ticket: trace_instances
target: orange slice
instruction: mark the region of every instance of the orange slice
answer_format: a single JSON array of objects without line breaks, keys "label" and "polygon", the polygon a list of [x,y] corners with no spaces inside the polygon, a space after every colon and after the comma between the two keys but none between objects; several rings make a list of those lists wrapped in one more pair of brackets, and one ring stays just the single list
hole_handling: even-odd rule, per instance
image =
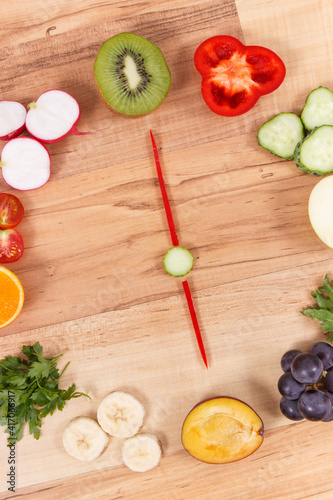
[{"label": "orange slice", "polygon": [[8,269],[0,265],[0,329],[7,326],[18,316],[22,309],[24,301],[24,293],[22,285],[16,275]]}]

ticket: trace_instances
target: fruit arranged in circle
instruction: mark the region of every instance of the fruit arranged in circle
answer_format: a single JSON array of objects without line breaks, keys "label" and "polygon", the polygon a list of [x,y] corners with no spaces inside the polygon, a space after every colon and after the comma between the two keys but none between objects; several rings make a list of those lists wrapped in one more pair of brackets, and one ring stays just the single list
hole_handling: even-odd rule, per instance
[{"label": "fruit arranged in circle", "polygon": [[309,389],[302,393],[298,401],[298,406],[299,410],[303,417],[308,420],[315,421],[320,421],[326,418],[329,414],[332,408],[330,399],[328,397],[323,391],[315,389]]},{"label": "fruit arranged in circle", "polygon": [[183,424],[181,437],[183,446],[194,458],[207,463],[230,463],[245,458],[257,450],[263,441],[263,422],[254,410],[244,402],[230,397],[218,397],[201,402],[195,406],[187,416]]},{"label": "fruit arranged in circle", "polygon": [[288,351],[281,357],[281,367],[285,371],[278,381],[278,389],[282,397],[280,401],[280,409],[283,415],[291,420],[298,421],[304,418],[311,421],[320,421],[329,422],[333,419],[333,347],[329,344],[324,342],[317,342],[311,346],[308,352],[303,352],[295,350]]},{"label": "fruit arranged in circle", "polygon": [[298,144],[304,137],[304,128],[301,119],[296,114],[292,113],[283,112],[266,121],[260,128],[257,135],[258,139],[258,144],[265,149],[278,156],[289,160],[293,159],[295,149]]},{"label": "fruit arranged in circle", "polygon": [[7,268],[0,266],[0,291],[1,289],[0,298],[0,328],[4,328],[17,318],[22,309],[24,301],[24,291],[21,283],[15,274]]},{"label": "fruit arranged in circle", "polygon": [[211,110],[220,115],[230,117],[240,115],[250,110],[262,95],[271,93],[279,87],[283,81],[287,70],[282,60],[272,51],[266,48],[258,46],[245,46],[237,39],[231,36],[219,35],[210,38],[201,43],[194,55],[194,65],[202,77],[201,91],[204,101]]},{"label": "fruit arranged in circle", "polygon": [[77,417],[68,423],[63,433],[63,445],[68,454],[81,461],[91,461],[97,458],[105,449],[108,443],[109,438],[105,432],[101,428],[95,420],[87,417]]},{"label": "fruit arranged in circle", "polygon": [[138,35],[130,33],[120,33],[104,42],[97,55],[94,67],[94,73],[99,93],[108,106],[120,113],[127,115],[141,115],[152,111],[162,103],[168,93],[171,82],[170,72],[161,50],[154,44],[148,40]]},{"label": "fruit arranged in circle", "polygon": [[0,103],[0,140],[8,140],[13,138],[17,136],[24,131],[25,127],[25,121],[27,112],[24,106],[18,102],[12,101],[8,101],[2,100]]},{"label": "fruit arranged in circle", "polygon": [[98,422],[104,431],[115,437],[126,438],[134,436],[140,429],[142,427],[145,415],[145,411],[143,405],[133,395],[120,391],[114,391],[104,398],[100,404],[97,411],[97,418]]},{"label": "fruit arranged in circle", "polygon": [[333,248],[333,198],[332,194],[333,186],[333,175],[331,175],[321,179],[313,188],[310,195],[308,205],[308,210],[310,222],[314,231],[317,235],[328,247]]},{"label": "fruit arranged in circle", "polygon": [[306,129],[310,131],[317,127],[324,125],[333,125],[333,92],[328,88],[320,86],[310,92],[306,99],[306,101],[301,114],[301,119]]},{"label": "fruit arranged in circle", "polygon": [[15,196],[11,194],[5,193],[0,193],[0,229],[10,229],[18,225],[21,221],[24,215],[24,209],[22,204],[20,200]]},{"label": "fruit arranged in circle", "polygon": [[294,349],[288,351],[282,356],[281,361],[281,367],[284,372],[290,372],[291,368],[291,364],[294,358],[299,354],[301,354],[302,351]]},{"label": "fruit arranged in circle", "polygon": [[79,120],[81,112],[78,102],[69,94],[64,91],[55,89],[46,91],[41,94],[39,98],[28,105],[28,110],[26,118],[26,128],[31,135],[37,139],[45,143],[53,143],[58,142],[64,138],[70,133],[81,134],[75,127]]},{"label": "fruit arranged in circle", "polygon": [[0,263],[11,263],[16,261],[23,255],[24,247],[23,239],[21,235],[17,230],[13,229],[6,229],[4,230],[0,230]]},{"label": "fruit arranged in circle", "polygon": [[292,400],[285,398],[287,397],[282,397],[280,401],[280,409],[283,415],[287,417],[289,419],[295,421],[303,420],[304,417],[302,415],[299,410],[298,405],[298,400]]},{"label": "fruit arranged in circle", "polygon": [[2,151],[1,156],[1,160],[2,174],[5,182],[15,189],[22,190],[30,190],[38,188],[46,183],[50,176],[50,156],[46,148],[39,142],[35,139],[28,137],[18,137],[7,142]]},{"label": "fruit arranged in circle", "polygon": [[308,384],[312,384],[317,382],[322,374],[323,370],[323,365],[319,357],[314,354],[308,352],[306,353],[302,353],[295,357],[291,365],[291,371],[292,375],[298,382]]},{"label": "fruit arranged in circle", "polygon": [[327,390],[333,393],[333,369],[332,367],[328,369],[324,378],[324,385]]},{"label": "fruit arranged in circle", "polygon": [[293,400],[297,400],[304,391],[307,384],[298,382],[293,376],[291,372],[287,372],[282,375],[281,376],[278,382],[278,388],[280,393],[287,399]]},{"label": "fruit arranged in circle", "polygon": [[326,370],[332,367],[333,367],[333,349],[332,345],[331,345],[326,342],[316,342],[309,350],[309,352],[316,355],[321,361],[323,365],[323,369]]},{"label": "fruit arranged in circle", "polygon": [[145,472],[157,466],[161,460],[162,456],[162,448],[160,442],[156,436],[148,433],[140,433],[128,439],[126,439],[122,447],[122,458],[125,465],[134,472]]}]

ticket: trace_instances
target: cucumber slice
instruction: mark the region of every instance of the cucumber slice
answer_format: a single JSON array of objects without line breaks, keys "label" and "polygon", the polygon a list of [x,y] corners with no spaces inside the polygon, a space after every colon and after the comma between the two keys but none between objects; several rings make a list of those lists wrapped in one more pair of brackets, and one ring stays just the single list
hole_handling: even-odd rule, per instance
[{"label": "cucumber slice", "polygon": [[310,222],[316,234],[325,244],[331,248],[333,248],[333,195],[332,197],[333,189],[333,176],[327,176],[318,182],[313,189],[310,195],[308,207]]},{"label": "cucumber slice", "polygon": [[193,258],[190,252],[184,248],[178,246],[170,248],[166,253],[163,260],[163,264],[166,271],[169,274],[176,277],[180,277],[185,275],[189,273],[193,265]]},{"label": "cucumber slice", "polygon": [[304,128],[301,119],[294,113],[285,112],[277,115],[263,124],[258,131],[258,141],[259,145],[278,156],[289,160],[294,158],[294,151],[297,145],[304,137]]},{"label": "cucumber slice", "polygon": [[333,125],[333,92],[325,87],[319,87],[313,90],[308,96],[301,114],[301,119],[306,129],[310,131],[317,127],[324,125]]},{"label": "cucumber slice", "polygon": [[296,166],[302,171],[306,173],[311,173],[315,175],[324,175],[333,172],[333,126],[328,125],[324,125],[314,129],[309,135],[298,144],[295,150],[294,159]]}]

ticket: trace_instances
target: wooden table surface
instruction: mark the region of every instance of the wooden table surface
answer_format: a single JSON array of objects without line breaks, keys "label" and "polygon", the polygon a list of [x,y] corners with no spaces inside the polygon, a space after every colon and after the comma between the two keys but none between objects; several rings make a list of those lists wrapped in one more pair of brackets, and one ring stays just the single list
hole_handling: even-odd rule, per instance
[{"label": "wooden table surface", "polygon": [[[48,146],[52,160],[50,181],[37,191],[14,192],[0,179],[0,190],[18,195],[25,206],[25,216],[19,228],[25,243],[25,253],[19,261],[7,266],[19,276],[25,291],[25,305],[19,317],[0,333],[0,356],[20,354],[22,345],[40,341],[47,356],[64,353],[59,365],[71,361],[61,383],[66,387],[75,381],[78,390],[90,393],[92,402],[82,398],[67,402],[65,409],[46,419],[38,442],[27,432],[17,446],[17,493],[6,491],[7,453],[5,434],[0,430],[0,498],[122,499],[333,499],[333,424],[302,422],[293,424],[280,414],[277,381],[281,373],[280,356],[290,348],[306,349],[314,342],[325,339],[318,324],[298,313],[313,302],[310,293],[333,268],[333,252],[315,236],[307,217],[307,199],[318,178],[301,173],[293,163],[276,158],[257,145],[256,131],[263,122],[282,110],[299,113],[309,92],[320,85],[333,88],[333,3],[329,0],[194,0],[125,1],[75,0],[26,0],[22,2],[2,2],[0,38],[1,72],[1,98],[27,104],[52,87],[66,90],[78,100],[82,111],[78,129],[100,133],[83,136],[70,135],[60,143]],[[217,34],[233,35],[248,44],[263,45],[278,53],[287,67],[285,82],[272,94],[263,97],[249,113],[235,118],[223,118],[209,111],[200,95],[200,77],[193,65],[193,52],[204,39]],[[172,74],[172,85],[166,101],[153,113],[133,120],[110,112],[99,100],[93,78],[93,63],[101,42],[122,31],[136,32],[157,44],[165,55]],[[140,398],[148,413],[144,430],[157,434],[163,444],[164,456],[158,467],[144,474],[131,472],[121,463],[120,440],[112,439],[105,453],[92,463],[79,462],[67,455],[62,445],[62,431],[69,420],[80,415],[95,417],[98,404],[109,392],[120,388]],[[218,466],[200,463],[187,454],[181,446],[180,433],[185,414],[200,400],[217,395],[229,395],[244,400],[257,411],[265,423],[265,442],[255,454],[237,463]],[[156,175],[148,129],[155,134],[181,244],[191,250],[196,262],[189,279],[209,359],[209,370],[204,367],[199,354],[180,281],[168,276],[162,268],[162,257],[171,244]]]}]

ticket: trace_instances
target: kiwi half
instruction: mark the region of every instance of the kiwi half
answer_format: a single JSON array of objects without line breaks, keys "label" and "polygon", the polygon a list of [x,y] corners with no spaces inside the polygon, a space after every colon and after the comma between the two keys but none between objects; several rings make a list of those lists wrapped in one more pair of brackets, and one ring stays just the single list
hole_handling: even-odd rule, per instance
[{"label": "kiwi half", "polygon": [[171,82],[170,72],[161,50],[154,44],[148,40],[138,35],[129,33],[121,33],[104,42],[97,55],[94,66],[94,73],[100,94],[109,106],[118,112],[128,115],[139,115],[148,113],[155,109],[165,98],[169,90]]}]

